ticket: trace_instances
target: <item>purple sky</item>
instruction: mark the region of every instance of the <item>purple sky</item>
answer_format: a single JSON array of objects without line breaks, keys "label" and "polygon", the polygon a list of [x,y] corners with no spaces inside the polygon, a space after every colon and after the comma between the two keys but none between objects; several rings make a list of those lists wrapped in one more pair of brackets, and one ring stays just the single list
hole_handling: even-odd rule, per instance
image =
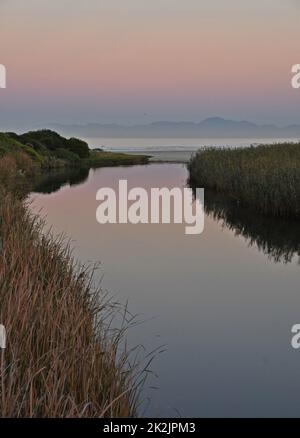
[{"label": "purple sky", "polygon": [[49,2],[45,0],[0,0],[0,63],[6,65],[8,88],[0,91],[0,129],[26,129],[54,122],[67,123],[107,122],[132,123],[145,123],[157,120],[184,120],[197,121],[213,115],[236,119],[245,119],[260,123],[274,122],[278,124],[300,123],[300,91],[291,88],[291,65],[300,63],[299,39],[300,0],[206,0],[155,0],[148,2],[137,0],[92,0],[88,1],[62,0]]}]

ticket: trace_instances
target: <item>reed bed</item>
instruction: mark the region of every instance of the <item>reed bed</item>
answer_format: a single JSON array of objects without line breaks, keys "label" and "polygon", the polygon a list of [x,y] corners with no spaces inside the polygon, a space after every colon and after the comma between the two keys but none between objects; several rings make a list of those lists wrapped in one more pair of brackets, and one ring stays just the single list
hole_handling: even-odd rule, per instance
[{"label": "reed bed", "polygon": [[203,187],[224,193],[235,200],[264,214],[288,218],[300,218],[300,143],[284,143],[282,144],[252,146],[247,148],[229,149],[206,148],[197,152],[189,164],[190,182],[191,186]]},{"label": "reed bed", "polygon": [[80,267],[74,262],[70,248],[62,239],[57,239],[42,233],[42,222],[30,214],[24,203],[11,194],[2,190],[0,194],[0,323],[5,325],[7,332],[7,349],[3,351],[0,372],[0,417],[128,417],[136,415],[139,375],[135,365],[129,366],[128,355],[122,342],[123,330],[112,330],[110,324],[112,315],[116,312],[115,305],[106,300],[100,290],[94,289],[90,270]]}]

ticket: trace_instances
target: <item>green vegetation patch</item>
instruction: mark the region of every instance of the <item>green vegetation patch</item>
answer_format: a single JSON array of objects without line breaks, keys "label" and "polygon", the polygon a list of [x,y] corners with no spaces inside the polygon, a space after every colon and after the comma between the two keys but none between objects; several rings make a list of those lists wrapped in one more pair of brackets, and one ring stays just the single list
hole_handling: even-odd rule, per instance
[{"label": "green vegetation patch", "polygon": [[148,162],[149,157],[144,155],[133,155],[121,153],[105,152],[98,149],[92,151],[86,142],[73,137],[68,139],[53,131],[49,130],[39,130],[37,131],[31,131],[20,135],[11,132],[7,133],[0,133],[0,158],[7,154],[25,153],[34,161],[40,164],[42,169],[48,170],[66,167],[97,167],[106,166],[125,165],[144,164]]},{"label": "green vegetation patch", "polygon": [[149,160],[149,156],[143,155],[137,155],[121,153],[110,152],[96,151],[90,151],[90,163],[91,167],[111,166],[118,165],[125,165],[146,164]]}]

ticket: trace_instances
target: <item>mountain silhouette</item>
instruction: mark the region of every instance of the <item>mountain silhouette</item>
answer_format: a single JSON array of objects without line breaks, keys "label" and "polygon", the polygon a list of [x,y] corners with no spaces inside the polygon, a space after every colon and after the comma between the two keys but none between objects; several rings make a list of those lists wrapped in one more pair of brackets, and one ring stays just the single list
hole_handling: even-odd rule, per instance
[{"label": "mountain silhouette", "polygon": [[260,125],[246,121],[237,121],[225,119],[221,117],[210,117],[198,123],[192,122],[183,122],[159,121],[148,124],[125,126],[127,125],[110,124],[90,123],[83,125],[68,125],[54,124],[52,127],[65,135],[89,137],[118,138],[300,138],[300,125],[295,124],[281,127],[271,124]]}]

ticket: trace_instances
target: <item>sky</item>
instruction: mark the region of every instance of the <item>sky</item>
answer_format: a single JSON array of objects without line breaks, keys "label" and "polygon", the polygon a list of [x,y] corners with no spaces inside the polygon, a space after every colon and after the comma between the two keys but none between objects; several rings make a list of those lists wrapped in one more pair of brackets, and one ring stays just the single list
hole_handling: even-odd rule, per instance
[{"label": "sky", "polygon": [[281,125],[300,122],[300,91],[291,87],[291,66],[300,63],[300,0],[77,0],[0,0],[0,64],[5,64],[7,71],[7,90],[0,89],[0,129],[26,129],[58,122],[67,124],[91,122],[133,124],[162,120],[185,121],[199,121],[212,115],[238,120],[248,120],[259,123],[274,123]]}]

